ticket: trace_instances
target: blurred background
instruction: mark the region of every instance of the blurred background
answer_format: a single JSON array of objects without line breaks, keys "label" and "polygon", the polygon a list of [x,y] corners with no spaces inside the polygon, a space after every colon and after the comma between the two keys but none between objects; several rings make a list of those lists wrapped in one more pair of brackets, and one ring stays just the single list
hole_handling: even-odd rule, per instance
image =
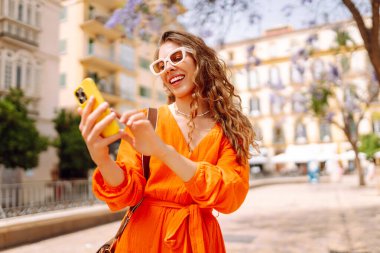
[{"label": "blurred background", "polygon": [[[371,214],[380,222],[379,198],[380,190],[380,117],[379,82],[380,78],[379,1],[321,0],[277,1],[243,0],[0,0],[0,249],[15,247],[47,238],[111,222],[120,218],[123,213],[109,214],[104,205],[93,197],[91,187],[91,175],[94,167],[78,129],[79,120],[73,89],[86,77],[93,78],[107,101],[119,112],[137,108],[156,107],[167,102],[161,79],[150,74],[149,65],[153,60],[159,34],[168,29],[189,31],[198,35],[217,51],[229,69],[231,78],[240,97],[243,111],[250,119],[255,129],[260,150],[251,150],[255,154],[250,160],[252,195],[256,186],[281,184],[283,188],[302,183],[301,189],[284,188],[278,192],[258,192],[262,198],[266,216],[279,207],[270,208],[266,203],[288,189],[290,194],[312,189],[328,189],[316,206],[325,202],[344,186],[351,193],[346,197],[371,208]],[[292,249],[254,248],[254,252],[379,252],[380,245],[373,243],[355,243],[355,237],[348,228],[337,233],[342,235],[340,251],[330,248]],[[253,252],[257,235],[248,238],[251,230],[236,239],[231,233],[226,238],[228,252]],[[74,212],[69,218],[59,218],[52,233],[47,231],[45,224],[41,230],[20,232],[15,224],[36,228],[52,214]],[[380,227],[371,227],[370,240],[380,239]],[[358,200],[364,191],[374,198],[367,201]],[[240,212],[224,224],[238,224],[234,219],[246,211]],[[111,156],[117,152],[118,142],[111,145]],[[244,243],[253,247],[232,247],[233,243]],[[358,217],[368,217],[367,209],[358,213]],[[230,227],[222,224],[222,228],[228,235]],[[64,228],[61,223],[69,221],[70,226]],[[344,225],[351,226],[345,215]],[[256,209],[248,204],[244,210]],[[307,188],[312,185],[323,188]]]}]

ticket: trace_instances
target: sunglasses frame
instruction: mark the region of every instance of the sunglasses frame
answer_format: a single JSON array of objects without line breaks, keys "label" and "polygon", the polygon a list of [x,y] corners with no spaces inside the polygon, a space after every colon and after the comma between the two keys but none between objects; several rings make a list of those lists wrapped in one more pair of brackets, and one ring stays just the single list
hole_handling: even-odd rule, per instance
[{"label": "sunglasses frame", "polygon": [[[162,74],[166,69],[168,65],[167,66],[168,61],[172,66],[176,66],[184,61],[186,57],[186,53],[193,53],[193,50],[190,49],[185,47],[179,47],[170,52],[165,58],[160,58],[156,60],[150,64],[150,69],[153,74],[154,75],[158,76]],[[182,54],[183,58],[178,62],[174,64],[170,58],[173,54],[179,52],[179,51],[183,53]],[[161,71],[157,73],[154,69],[154,65],[162,61],[164,62],[164,69]]]}]

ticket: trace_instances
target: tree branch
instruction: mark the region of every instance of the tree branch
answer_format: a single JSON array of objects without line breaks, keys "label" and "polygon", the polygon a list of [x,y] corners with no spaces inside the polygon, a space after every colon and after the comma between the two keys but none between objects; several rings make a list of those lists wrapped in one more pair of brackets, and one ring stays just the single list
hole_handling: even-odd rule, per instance
[{"label": "tree branch", "polygon": [[355,5],[351,0],[342,0],[343,4],[348,8],[351,13],[353,17],[353,18],[357,24],[359,31],[363,39],[365,47],[369,53],[371,50],[370,38],[369,29],[367,28],[361,15],[360,12]]},{"label": "tree branch", "polygon": [[377,0],[373,0],[371,1],[372,9],[372,30],[371,43],[374,50],[374,52],[378,52],[379,48],[379,6],[379,1]]}]

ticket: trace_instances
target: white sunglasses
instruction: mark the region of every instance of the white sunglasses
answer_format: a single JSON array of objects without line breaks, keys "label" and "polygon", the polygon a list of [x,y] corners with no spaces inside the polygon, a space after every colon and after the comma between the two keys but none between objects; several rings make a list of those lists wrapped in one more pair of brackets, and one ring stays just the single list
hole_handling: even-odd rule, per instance
[{"label": "white sunglasses", "polygon": [[180,47],[169,53],[168,57],[158,59],[152,63],[150,65],[150,69],[153,74],[158,76],[159,75],[163,73],[167,67],[167,62],[168,62],[173,66],[175,66],[183,62],[186,56],[186,52],[191,53],[193,53],[193,50],[184,47]]}]

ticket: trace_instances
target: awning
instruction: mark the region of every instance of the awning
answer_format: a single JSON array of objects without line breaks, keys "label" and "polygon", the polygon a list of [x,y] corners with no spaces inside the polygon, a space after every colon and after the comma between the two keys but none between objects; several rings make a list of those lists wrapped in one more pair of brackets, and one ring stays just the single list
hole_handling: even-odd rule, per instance
[{"label": "awning", "polygon": [[[355,152],[352,150],[348,151],[347,151],[336,155],[336,159],[339,160],[347,161],[348,160],[354,160],[355,158]],[[359,159],[365,159],[366,157],[366,155],[365,154],[360,152],[359,155]]]},{"label": "awning", "polygon": [[326,161],[330,159],[336,159],[336,154],[337,146],[334,142],[329,144],[320,144],[298,145],[289,145],[284,153],[279,154],[270,159],[272,163],[286,163],[290,162],[297,163],[306,163],[310,161]]},{"label": "awning", "polygon": [[249,163],[249,164],[253,165],[251,164],[264,164],[268,162],[268,158],[260,155],[256,156],[254,156],[250,158]]}]

